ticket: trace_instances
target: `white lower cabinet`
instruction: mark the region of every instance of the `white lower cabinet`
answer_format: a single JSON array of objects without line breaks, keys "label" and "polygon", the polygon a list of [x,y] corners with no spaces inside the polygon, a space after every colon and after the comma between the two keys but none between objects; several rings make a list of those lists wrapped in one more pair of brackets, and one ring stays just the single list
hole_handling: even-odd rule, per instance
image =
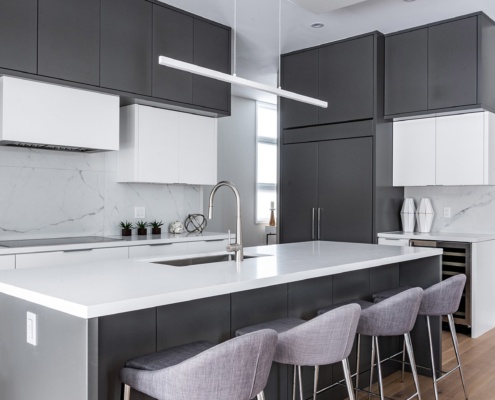
[{"label": "white lower cabinet", "polygon": [[160,244],[133,246],[129,246],[129,258],[152,257],[182,255],[188,254],[188,242],[184,243],[170,243]]},{"label": "white lower cabinet", "polygon": [[405,247],[409,246],[409,239],[396,239],[382,238],[378,238],[378,244],[380,245],[399,246]]},{"label": "white lower cabinet", "polygon": [[15,255],[7,255],[3,256],[0,256],[0,270],[16,269],[15,268]]},{"label": "white lower cabinet", "polygon": [[393,186],[426,186],[435,185],[439,186],[484,185],[495,185],[495,115],[487,111],[479,112],[394,122],[393,142]]},{"label": "white lower cabinet", "polygon": [[189,242],[189,248],[188,250],[190,254],[201,253],[208,253],[212,252],[225,251],[228,243],[228,239],[223,239],[221,240],[209,240],[205,241]]},{"label": "white lower cabinet", "polygon": [[81,263],[96,262],[117,259],[124,259],[128,258],[128,247],[114,247],[116,248],[93,249],[60,251],[39,253],[20,254],[16,255],[16,269],[23,268],[42,267],[62,265],[68,265]]}]

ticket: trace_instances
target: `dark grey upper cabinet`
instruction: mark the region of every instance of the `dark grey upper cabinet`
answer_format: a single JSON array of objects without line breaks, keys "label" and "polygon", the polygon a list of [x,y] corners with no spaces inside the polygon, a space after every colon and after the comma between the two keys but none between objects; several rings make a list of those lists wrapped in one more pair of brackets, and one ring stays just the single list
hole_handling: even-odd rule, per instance
[{"label": "dark grey upper cabinet", "polygon": [[0,68],[10,69],[24,72],[33,73],[37,72],[37,0],[2,0],[0,3]]},{"label": "dark grey upper cabinet", "polygon": [[319,236],[321,240],[369,243],[373,243],[373,138],[369,137],[324,141],[319,143],[318,154],[318,187],[319,227],[320,232]]},{"label": "dark grey upper cabinet", "polygon": [[415,111],[427,110],[428,100],[428,71],[427,67],[428,51],[428,28],[424,28],[396,35],[392,35],[386,38],[385,45],[385,114],[397,114]]},{"label": "dark grey upper cabinet", "polygon": [[[318,97],[318,61],[319,57],[317,48],[292,54],[286,55],[282,57],[282,80],[281,85],[283,89],[316,98]],[[318,123],[318,107],[291,100],[285,98],[281,98],[281,125],[282,129],[296,127],[315,125]]]},{"label": "dark grey upper cabinet", "polygon": [[437,23],[411,30],[392,34],[385,38],[385,116],[392,117],[454,111],[473,108],[483,108],[493,112],[495,108],[495,74],[493,74],[493,64],[495,60],[495,23],[482,13],[478,13]]},{"label": "dark grey upper cabinet", "polygon": [[[221,72],[230,74],[231,70],[230,43],[230,30],[199,19],[194,19],[194,64]],[[214,79],[204,77],[197,75],[193,75],[193,104],[200,106],[219,110],[230,111],[231,84]]]},{"label": "dark grey upper cabinet", "polygon": [[101,49],[100,86],[136,94],[151,95],[151,80],[152,70],[151,65],[152,47],[152,4],[146,1],[138,0],[101,0]]},{"label": "dark grey upper cabinet", "polygon": [[319,108],[319,123],[323,124],[373,118],[374,104],[374,36],[370,35],[364,37],[340,42],[323,47],[319,49],[319,98],[328,102],[328,108]]},{"label": "dark grey upper cabinet", "polygon": [[437,25],[430,27],[428,33],[428,109],[436,109],[467,105],[473,105],[477,103],[478,29],[478,18],[474,16],[468,18]]},{"label": "dark grey upper cabinet", "polygon": [[281,222],[283,222],[283,226],[281,230],[281,242],[286,243],[315,240],[315,214],[318,203],[318,142],[302,143],[284,145],[281,148],[281,162],[283,166],[281,170],[282,177],[281,182]]},{"label": "dark grey upper cabinet", "polygon": [[99,85],[100,43],[100,0],[39,0],[38,35],[38,74],[47,76],[92,85]]},{"label": "dark grey upper cabinet", "polygon": [[158,57],[162,55],[170,57],[184,62],[193,63],[193,17],[158,5],[153,5],[153,57],[152,61],[153,75],[153,97],[157,97],[174,101],[192,104],[193,92],[193,78],[191,73],[186,72],[163,66],[158,64]]}]

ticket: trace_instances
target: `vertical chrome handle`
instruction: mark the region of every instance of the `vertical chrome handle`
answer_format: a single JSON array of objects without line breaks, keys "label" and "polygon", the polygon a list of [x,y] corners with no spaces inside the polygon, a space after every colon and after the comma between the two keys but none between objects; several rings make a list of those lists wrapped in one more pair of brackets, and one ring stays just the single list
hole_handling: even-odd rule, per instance
[{"label": "vertical chrome handle", "polygon": [[321,208],[318,208],[318,220],[317,227],[318,231],[317,240],[321,240]]},{"label": "vertical chrome handle", "polygon": [[315,208],[312,208],[312,236],[311,240],[315,240]]}]

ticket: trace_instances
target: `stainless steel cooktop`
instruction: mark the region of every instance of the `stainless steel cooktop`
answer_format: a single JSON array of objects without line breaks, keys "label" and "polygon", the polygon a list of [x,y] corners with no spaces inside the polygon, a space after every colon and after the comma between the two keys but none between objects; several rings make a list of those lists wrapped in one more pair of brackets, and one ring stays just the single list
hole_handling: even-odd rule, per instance
[{"label": "stainless steel cooktop", "polygon": [[36,239],[20,240],[0,241],[0,247],[15,248],[28,247],[49,246],[60,245],[77,244],[100,243],[120,241],[123,239],[117,238],[112,238],[97,236],[86,236],[82,237],[76,237],[56,238]]}]

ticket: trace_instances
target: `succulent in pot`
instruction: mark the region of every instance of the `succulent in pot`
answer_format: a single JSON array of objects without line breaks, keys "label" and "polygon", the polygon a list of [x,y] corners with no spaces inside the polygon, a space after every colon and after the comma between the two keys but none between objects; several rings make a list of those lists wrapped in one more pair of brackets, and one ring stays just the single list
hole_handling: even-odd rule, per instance
[{"label": "succulent in pot", "polygon": [[149,225],[152,229],[152,234],[161,234],[161,226],[163,225],[162,221],[159,221],[155,220],[151,222],[150,221]]},{"label": "succulent in pot", "polygon": [[138,221],[136,224],[136,225],[138,229],[138,235],[147,235],[147,229],[148,223],[143,221]]},{"label": "succulent in pot", "polygon": [[122,236],[131,236],[132,234],[132,230],[134,227],[132,223],[127,221],[121,221],[119,224],[119,225],[122,230]]}]

